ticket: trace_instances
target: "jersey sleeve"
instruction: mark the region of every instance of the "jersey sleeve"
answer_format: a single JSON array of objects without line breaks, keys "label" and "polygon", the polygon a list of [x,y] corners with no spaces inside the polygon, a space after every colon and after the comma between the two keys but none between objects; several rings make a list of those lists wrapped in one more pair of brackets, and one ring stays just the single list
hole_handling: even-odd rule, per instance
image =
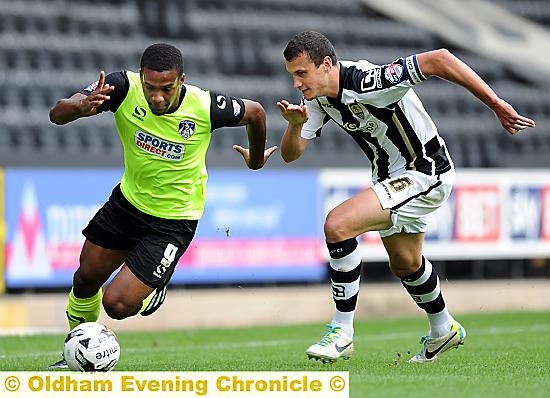
[{"label": "jersey sleeve", "polygon": [[[105,83],[115,87],[114,91],[110,95],[110,100],[106,101],[97,108],[97,113],[108,111],[115,112],[126,97],[129,89],[129,82],[125,71],[109,73],[105,78]],[[95,81],[79,92],[88,95],[97,88],[98,81]]]},{"label": "jersey sleeve", "polygon": [[210,93],[211,99],[210,111],[211,119],[211,130],[213,131],[218,128],[225,127],[232,127],[237,125],[243,117],[245,112],[245,105],[242,99],[211,91]]},{"label": "jersey sleeve", "polygon": [[307,107],[309,115],[309,117],[302,127],[301,134],[302,138],[311,139],[320,136],[322,127],[330,120],[329,116],[324,112],[319,104],[316,100],[308,101],[302,100]]},{"label": "jersey sleeve", "polygon": [[418,64],[416,55],[412,55],[410,56],[399,60],[405,67],[407,72],[408,78],[411,84],[416,84],[426,80],[426,77],[422,73],[420,69]]},{"label": "jersey sleeve", "polygon": [[418,65],[416,55],[412,55],[404,58],[400,58],[389,64],[383,65],[374,65],[367,62],[365,67],[353,67],[347,78],[349,79],[344,86],[349,90],[344,90],[343,95],[346,103],[356,102],[354,101],[370,104],[379,107],[387,106],[400,100],[407,92],[411,87],[426,80]]}]

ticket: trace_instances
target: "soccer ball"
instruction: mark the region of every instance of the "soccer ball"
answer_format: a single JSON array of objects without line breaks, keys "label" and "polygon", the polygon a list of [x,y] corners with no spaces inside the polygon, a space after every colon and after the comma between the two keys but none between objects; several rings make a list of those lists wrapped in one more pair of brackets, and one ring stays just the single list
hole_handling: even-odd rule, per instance
[{"label": "soccer ball", "polygon": [[120,346],[117,338],[113,331],[104,325],[96,322],[87,322],[79,325],[69,332],[65,340],[64,347],[64,358],[69,368],[74,371],[92,372],[97,371],[105,372],[113,369],[119,360],[120,354]]}]

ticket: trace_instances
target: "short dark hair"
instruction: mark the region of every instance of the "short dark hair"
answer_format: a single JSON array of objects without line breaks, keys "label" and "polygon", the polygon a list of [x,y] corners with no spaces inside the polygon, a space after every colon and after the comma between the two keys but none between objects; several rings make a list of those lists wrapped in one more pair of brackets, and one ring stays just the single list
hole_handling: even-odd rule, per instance
[{"label": "short dark hair", "polygon": [[183,57],[181,51],[172,45],[164,43],[158,43],[151,45],[145,49],[142,55],[140,63],[140,69],[142,70],[145,68],[160,72],[175,70],[181,75],[183,72]]},{"label": "short dark hair", "polygon": [[315,31],[304,31],[294,36],[288,43],[283,53],[286,61],[290,62],[300,55],[304,53],[308,55],[316,66],[319,67],[327,55],[332,59],[334,65],[335,63],[336,65],[337,59],[334,47],[327,37],[320,33]]}]

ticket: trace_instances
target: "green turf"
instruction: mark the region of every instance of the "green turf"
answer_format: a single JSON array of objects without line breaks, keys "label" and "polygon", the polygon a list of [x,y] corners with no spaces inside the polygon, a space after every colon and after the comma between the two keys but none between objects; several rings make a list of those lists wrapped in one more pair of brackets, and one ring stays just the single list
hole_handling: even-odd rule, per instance
[{"label": "green turf", "polygon": [[[443,355],[437,362],[426,364],[409,364],[406,360],[419,348],[417,341],[427,326],[424,318],[414,318],[391,320],[373,320],[356,323],[355,354],[351,360],[328,364],[307,360],[303,350],[322,334],[321,325],[276,326],[235,329],[165,332],[117,333],[123,350],[117,371],[158,370],[185,371],[275,370],[290,371],[350,370],[351,397],[444,397],[550,397],[550,312],[481,314],[460,316],[459,321],[467,328],[468,336],[464,346]],[[58,335],[43,335],[39,336],[0,337],[0,370],[44,370],[47,365],[59,359],[63,337]]]}]

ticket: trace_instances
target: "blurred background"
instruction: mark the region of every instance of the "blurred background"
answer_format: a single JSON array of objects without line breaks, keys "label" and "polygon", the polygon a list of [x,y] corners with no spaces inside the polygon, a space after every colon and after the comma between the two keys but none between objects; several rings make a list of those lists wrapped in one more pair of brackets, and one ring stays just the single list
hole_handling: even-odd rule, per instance
[{"label": "blurred background", "polygon": [[[513,137],[505,132],[489,109],[461,87],[433,78],[415,88],[448,145],[459,175],[451,200],[432,217],[425,251],[438,267],[441,279],[460,287],[456,298],[483,285],[470,310],[489,305],[488,285],[498,280],[503,304],[510,293],[536,298],[547,289],[550,278],[550,98],[547,94],[550,80],[550,3],[545,0],[440,1],[316,0],[137,0],[0,0],[0,293],[0,328],[64,327],[64,305],[83,240],[80,231],[105,200],[122,175],[122,148],[109,112],[59,127],[49,122],[48,111],[58,99],[70,96],[97,79],[99,71],[138,70],[142,49],[155,42],[171,42],[183,51],[186,83],[258,101],[267,109],[268,145],[278,145],[286,124],[275,107],[278,100],[300,101],[285,70],[282,52],[288,40],[299,31],[312,29],[322,32],[334,43],[339,59],[366,59],[380,65],[417,52],[446,47],[471,66],[520,113],[534,119],[538,127]],[[194,306],[212,299],[211,306],[200,311],[228,311],[220,302],[241,306],[223,294],[244,298],[244,306],[261,296],[258,316],[264,321],[318,320],[331,312],[322,227],[326,211],[370,184],[370,170],[363,154],[346,134],[330,123],[299,161],[285,166],[276,153],[261,172],[247,170],[232,144],[246,145],[245,129],[222,129],[215,131],[207,159],[210,175],[207,207],[194,242],[180,262],[172,283],[173,297],[179,293]],[[384,315],[398,282],[391,274],[377,234],[361,236],[365,279],[374,284],[364,296],[375,306],[365,307],[359,316]],[[275,318],[265,307],[291,296],[308,307],[294,319]],[[44,304],[43,318],[32,317],[26,306]],[[511,290],[521,284],[528,292]],[[218,315],[212,325],[224,323]]]}]

